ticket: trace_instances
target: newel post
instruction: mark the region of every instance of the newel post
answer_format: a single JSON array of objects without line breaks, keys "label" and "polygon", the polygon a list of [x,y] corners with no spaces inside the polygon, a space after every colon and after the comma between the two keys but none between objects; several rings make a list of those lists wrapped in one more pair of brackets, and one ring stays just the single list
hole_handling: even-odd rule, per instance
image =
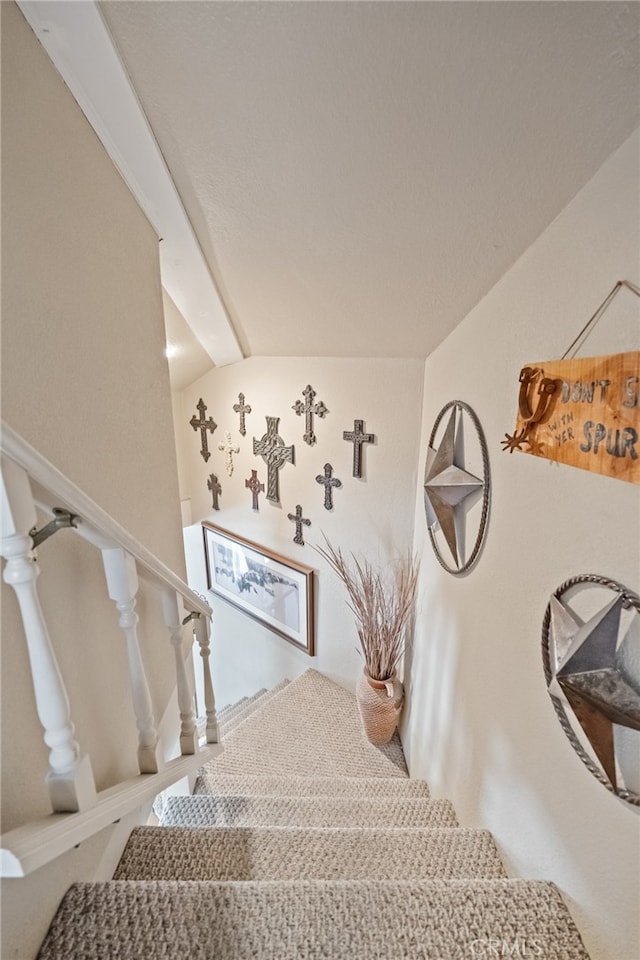
[{"label": "newel post", "polygon": [[2,538],[0,542],[0,552],[6,561],[2,579],[16,592],[25,632],[38,716],[44,729],[44,739],[49,749],[49,771],[45,779],[53,812],[75,812],[93,807],[97,800],[94,780],[89,757],[81,754],[71,717],[69,700],[41,607],[36,587],[39,568],[33,556],[30,532],[36,525],[36,514],[28,474],[12,460],[2,457]]},{"label": "newel post", "polygon": [[215,700],[210,667],[210,619],[199,613],[193,614],[194,620],[195,635],[200,648],[200,655],[202,659],[204,686],[204,693],[206,717],[206,735],[207,743],[219,743],[219,737]]},{"label": "newel post", "polygon": [[152,701],[139,645],[137,630],[138,616],[135,611],[138,582],[135,559],[121,548],[102,549],[103,561],[109,597],[114,601],[119,614],[119,624],[125,636],[133,704],[139,736],[138,741],[138,761],[140,773],[157,773],[160,766],[158,744],[158,736],[153,715]]},{"label": "newel post", "polygon": [[171,644],[174,649],[175,658],[178,704],[181,723],[180,738],[181,755],[193,755],[198,752],[199,746],[196,722],[193,706],[193,692],[190,685],[185,666],[183,638],[183,626],[181,620],[177,595],[174,590],[163,590],[162,595],[163,612],[165,623],[169,631]]}]

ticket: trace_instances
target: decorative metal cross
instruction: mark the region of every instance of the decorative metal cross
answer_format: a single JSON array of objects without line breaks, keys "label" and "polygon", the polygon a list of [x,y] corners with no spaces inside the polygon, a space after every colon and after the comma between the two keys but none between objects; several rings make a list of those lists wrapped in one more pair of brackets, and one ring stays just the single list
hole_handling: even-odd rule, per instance
[{"label": "decorative metal cross", "polygon": [[305,414],[305,431],[303,438],[307,444],[312,445],[316,442],[316,438],[313,428],[313,416],[314,414],[322,418],[329,412],[323,401],[319,401],[315,404],[313,403],[316,393],[310,385],[308,385],[302,392],[305,399],[304,403],[298,400],[292,407],[297,415]]},{"label": "decorative metal cross", "polygon": [[258,499],[259,493],[264,491],[264,484],[259,481],[256,470],[251,470],[251,479],[245,479],[245,488],[251,489],[252,495],[252,509],[257,511],[259,510]]},{"label": "decorative metal cross", "polygon": [[226,469],[229,476],[232,476],[234,467],[233,460],[233,454],[239,452],[240,450],[239,446],[233,446],[231,438],[231,434],[227,431],[225,434],[226,439],[224,443],[220,442],[218,445],[218,450],[222,452],[226,453]]},{"label": "decorative metal cross", "polygon": [[362,443],[375,443],[375,435],[363,432],[363,420],[354,420],[354,427],[353,431],[343,431],[343,440],[354,443],[353,454],[353,467],[352,476],[358,478],[362,477]]},{"label": "decorative metal cross", "polygon": [[260,440],[253,439],[253,454],[261,456],[267,465],[268,471],[266,496],[268,500],[279,503],[279,471],[286,461],[294,464],[294,446],[285,446],[283,440],[278,434],[277,430],[280,417],[267,417],[267,431]]},{"label": "decorative metal cross", "polygon": [[308,519],[302,517],[302,509],[301,505],[296,505],[296,514],[288,514],[288,519],[296,524],[296,533],[293,539],[294,542],[300,545],[304,545],[304,541],[302,533],[302,525],[310,526],[312,522]]},{"label": "decorative metal cross", "polygon": [[234,404],[233,407],[234,412],[238,413],[240,420],[239,431],[242,436],[246,436],[245,414],[251,413],[252,409],[250,405],[244,405],[245,397],[243,393],[238,394],[238,404]]},{"label": "decorative metal cross", "polygon": [[324,466],[324,475],[319,475],[315,477],[317,483],[324,485],[324,507],[328,510],[333,510],[333,501],[332,496],[334,487],[338,488],[342,486],[341,480],[332,477],[333,469],[332,464],[326,463]]},{"label": "decorative metal cross", "polygon": [[216,475],[212,473],[207,482],[207,488],[211,491],[212,497],[212,508],[217,511],[220,509],[219,504],[219,497],[223,491]]},{"label": "decorative metal cross", "polygon": [[212,434],[218,426],[211,417],[205,421],[205,414],[207,407],[201,397],[197,405],[200,416],[199,421],[194,414],[189,422],[194,431],[201,430],[201,455],[206,463],[211,455],[208,447],[206,432],[208,429]]}]

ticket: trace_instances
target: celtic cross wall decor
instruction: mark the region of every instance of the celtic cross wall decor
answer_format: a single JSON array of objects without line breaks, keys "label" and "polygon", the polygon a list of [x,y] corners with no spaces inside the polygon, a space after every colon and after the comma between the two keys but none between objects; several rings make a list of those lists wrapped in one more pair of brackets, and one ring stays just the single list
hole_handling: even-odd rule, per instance
[{"label": "celtic cross wall decor", "polygon": [[[444,406],[438,415],[431,433],[426,458],[424,482],[424,501],[429,537],[439,563],[447,572],[458,575],[469,570],[478,557],[486,530],[490,498],[490,477],[487,447],[482,429],[475,413],[468,405],[460,401],[451,401]],[[465,451],[464,420],[469,420],[475,429],[482,465],[481,478],[465,470]],[[472,549],[468,554],[466,549],[467,515],[475,501],[480,499],[482,503],[477,533]],[[438,526],[454,564],[450,565],[442,556],[436,534]],[[449,417],[443,434],[435,446],[440,423],[450,410]]]},{"label": "celtic cross wall decor", "polygon": [[245,479],[245,487],[251,491],[252,497],[252,510],[259,511],[259,494],[264,491],[264,484],[259,480],[256,470],[251,470],[251,478]]},{"label": "celtic cross wall decor", "polygon": [[286,462],[293,463],[295,450],[293,445],[286,447],[283,440],[278,434],[278,424],[280,418],[266,416],[267,431],[260,440],[253,438],[253,454],[261,456],[267,465],[267,499],[278,504],[280,500],[279,491],[278,472]]}]

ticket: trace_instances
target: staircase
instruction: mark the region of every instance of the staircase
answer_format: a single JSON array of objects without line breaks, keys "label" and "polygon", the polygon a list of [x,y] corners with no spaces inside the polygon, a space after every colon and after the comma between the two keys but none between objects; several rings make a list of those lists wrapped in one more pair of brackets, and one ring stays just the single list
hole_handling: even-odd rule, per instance
[{"label": "staircase", "polygon": [[385,748],[372,747],[363,736],[354,696],[312,669],[298,679],[218,712],[225,752],[201,769],[193,796],[158,798],[159,825],[133,830],[112,882],[75,884],[65,896],[40,951],[39,960],[282,960],[293,958],[341,960],[469,960],[503,956],[549,960],[576,960],[589,957],[558,890],[551,883],[508,879],[491,835],[487,831],[461,828],[449,801],[431,799],[426,783],[409,778],[398,735]]}]

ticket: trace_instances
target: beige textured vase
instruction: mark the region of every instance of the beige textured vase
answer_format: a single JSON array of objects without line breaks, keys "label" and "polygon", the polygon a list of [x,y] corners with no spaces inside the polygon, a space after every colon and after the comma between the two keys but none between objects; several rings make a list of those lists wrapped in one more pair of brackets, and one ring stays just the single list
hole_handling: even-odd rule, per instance
[{"label": "beige textured vase", "polygon": [[391,739],[397,725],[402,707],[404,693],[402,684],[395,675],[386,681],[373,680],[364,669],[356,685],[356,697],[366,736],[372,744],[381,745],[388,743]]}]

